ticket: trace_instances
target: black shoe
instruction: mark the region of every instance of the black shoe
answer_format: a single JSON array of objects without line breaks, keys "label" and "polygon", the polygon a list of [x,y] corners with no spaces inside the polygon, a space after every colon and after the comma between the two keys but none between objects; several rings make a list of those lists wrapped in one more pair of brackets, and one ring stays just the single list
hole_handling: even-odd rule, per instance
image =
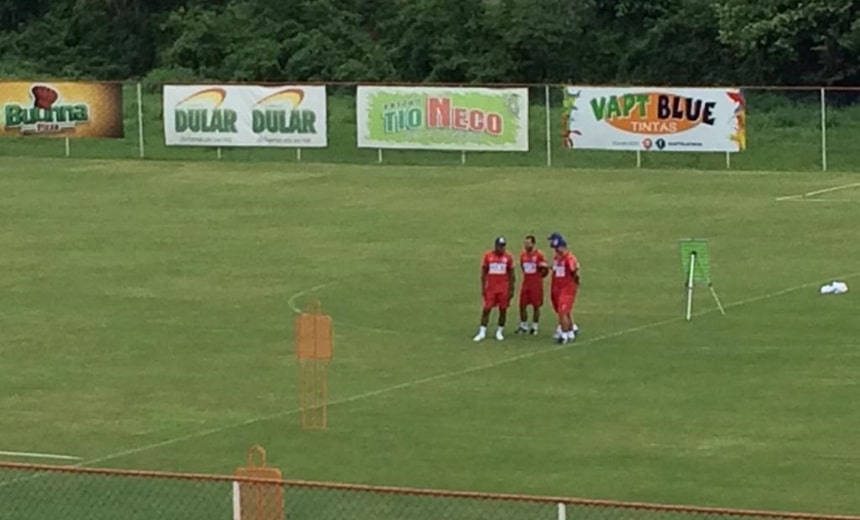
[{"label": "black shoe", "polygon": [[531,329],[530,332],[531,335],[536,335],[538,334],[538,330],[536,329]]},{"label": "black shoe", "polygon": [[515,332],[515,334],[519,335],[520,334],[524,334],[528,333],[528,329],[518,328],[517,329]]}]

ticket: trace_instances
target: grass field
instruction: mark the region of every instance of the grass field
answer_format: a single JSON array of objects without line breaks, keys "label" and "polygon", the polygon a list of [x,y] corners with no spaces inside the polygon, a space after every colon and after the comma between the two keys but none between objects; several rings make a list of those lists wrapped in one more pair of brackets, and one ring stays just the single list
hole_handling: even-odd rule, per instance
[{"label": "grass field", "polygon": [[[860,281],[860,246],[855,239],[860,203],[858,174],[736,172],[389,167],[261,163],[95,161],[17,158],[0,162],[0,450],[56,453],[80,456],[86,465],[227,473],[243,463],[248,446],[261,442],[289,478],[821,512],[860,513],[860,402],[857,398],[860,363],[860,303],[854,291],[839,297],[819,297],[817,286],[833,278]],[[565,232],[583,265],[584,280],[576,315],[585,335],[566,349],[550,344],[548,322],[541,337],[471,344],[479,311],[478,262],[496,234],[506,234],[515,245],[525,233]],[[292,357],[293,308],[318,297],[336,322],[336,355],[331,371],[331,429],[323,433],[300,432],[297,425],[296,367]],[[697,295],[695,321],[683,323],[683,282],[676,241],[689,235],[710,239],[716,287],[729,309],[720,317],[705,291]],[[26,497],[28,482],[8,482],[0,473],[0,496]],[[781,202],[775,199],[832,188],[845,188]]]}]

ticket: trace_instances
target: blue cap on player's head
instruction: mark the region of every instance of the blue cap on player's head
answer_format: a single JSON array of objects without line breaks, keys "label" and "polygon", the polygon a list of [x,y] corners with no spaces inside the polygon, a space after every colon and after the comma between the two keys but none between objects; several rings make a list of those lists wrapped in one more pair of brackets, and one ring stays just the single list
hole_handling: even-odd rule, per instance
[{"label": "blue cap on player's head", "polygon": [[551,239],[550,244],[552,248],[565,247],[567,247],[567,243],[561,236]]},{"label": "blue cap on player's head", "polygon": [[558,239],[559,239],[563,240],[563,236],[558,232],[553,232],[546,238],[551,241]]},{"label": "blue cap on player's head", "polygon": [[504,246],[506,245],[506,241],[505,237],[501,236],[500,236],[496,238],[494,243],[496,247],[497,246]]}]

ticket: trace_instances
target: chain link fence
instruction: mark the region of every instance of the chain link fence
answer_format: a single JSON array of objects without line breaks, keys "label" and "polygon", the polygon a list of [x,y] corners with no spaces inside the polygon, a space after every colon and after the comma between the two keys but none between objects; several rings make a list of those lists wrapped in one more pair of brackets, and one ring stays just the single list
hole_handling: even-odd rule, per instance
[{"label": "chain link fence", "polygon": [[223,476],[89,469],[74,467],[0,463],[0,520],[120,520],[203,520],[221,519],[248,520],[340,520],[347,518],[354,520],[565,520],[569,518],[588,520],[686,520],[690,519],[727,520],[731,518],[802,520],[860,520],[856,517],[687,507],[561,498],[485,494],[293,481],[259,480]]},{"label": "chain link fence", "polygon": [[577,168],[723,169],[776,171],[855,170],[860,162],[860,149],[855,144],[860,138],[860,88],[745,88],[747,111],[747,149],[741,153],[629,152],[566,149],[563,143],[562,85],[529,85],[529,148],[527,152],[473,152],[410,150],[377,150],[357,147],[356,122],[356,84],[326,84],[328,111],[328,146],[324,148],[201,148],[165,145],[163,84],[124,83],[123,100],[124,137],[119,139],[84,139],[70,140],[23,137],[0,138],[0,156],[69,157],[101,159],[213,160],[235,162],[264,161],[290,164],[303,162],[448,166],[468,165],[490,167],[503,166]]}]

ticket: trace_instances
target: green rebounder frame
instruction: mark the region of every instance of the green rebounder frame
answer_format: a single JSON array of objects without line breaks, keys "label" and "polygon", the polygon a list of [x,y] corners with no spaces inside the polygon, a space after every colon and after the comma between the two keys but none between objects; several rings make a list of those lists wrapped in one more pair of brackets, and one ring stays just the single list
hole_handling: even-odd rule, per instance
[{"label": "green rebounder frame", "polygon": [[685,278],[685,285],[687,292],[687,298],[685,316],[687,321],[691,320],[692,314],[693,290],[695,286],[707,286],[711,293],[721,313],[725,316],[725,311],[711,281],[711,265],[707,241],[703,239],[685,239],[680,241],[680,248],[682,267]]}]

